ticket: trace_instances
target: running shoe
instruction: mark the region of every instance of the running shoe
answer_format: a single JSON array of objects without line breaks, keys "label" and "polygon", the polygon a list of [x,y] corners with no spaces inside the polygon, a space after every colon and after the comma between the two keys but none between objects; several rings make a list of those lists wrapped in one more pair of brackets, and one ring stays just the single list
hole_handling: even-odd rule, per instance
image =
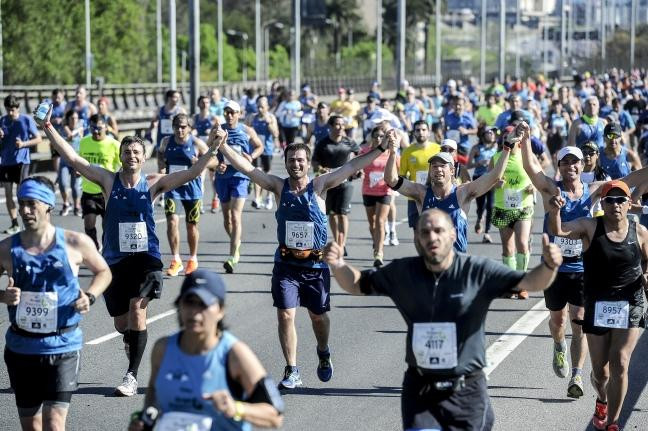
[{"label": "running shoe", "polygon": [[251,205],[253,208],[258,209],[262,207],[262,205],[256,200],[252,200]]},{"label": "running shoe", "polygon": [[218,211],[219,205],[219,200],[216,198],[215,197],[212,201],[211,206],[211,213],[215,213]]},{"label": "running shoe", "polygon": [[234,272],[234,269],[238,262],[238,259],[234,257],[230,256],[224,263],[223,266],[226,272],[226,273],[230,274]]},{"label": "running shoe", "polygon": [[604,403],[598,400],[598,397],[595,403],[595,411],[592,418],[592,424],[596,430],[606,430],[606,425],[608,417],[608,407],[607,403]]},{"label": "running shoe", "polygon": [[272,197],[268,196],[265,200],[264,205],[267,210],[272,210],[273,206],[273,201]]},{"label": "running shoe", "polygon": [[605,427],[606,431],[619,431],[621,430],[620,426],[616,423],[612,423],[614,424],[609,424],[606,428]]},{"label": "running shoe", "polygon": [[185,271],[185,275],[189,275],[190,274],[197,269],[198,269],[198,261],[195,259],[189,259],[186,264]]},{"label": "running shoe", "polygon": [[555,373],[559,378],[564,378],[568,375],[569,371],[569,363],[566,357],[566,351],[561,351],[557,350],[554,342],[552,366]]},{"label": "running shoe", "polygon": [[489,244],[493,242],[493,241],[489,234],[487,233],[485,233],[483,238],[482,243],[487,244]]},{"label": "running shoe", "polygon": [[395,231],[391,231],[389,241],[389,245],[393,246],[397,246],[400,244],[399,240]]},{"label": "running shoe", "polygon": [[167,270],[167,275],[173,277],[177,276],[183,269],[184,268],[181,262],[182,261],[173,260]]},{"label": "running shoe", "polygon": [[70,210],[70,205],[66,203],[67,204],[64,204],[61,211],[60,212],[60,216],[66,216],[69,214]]},{"label": "running shoe", "polygon": [[576,375],[572,376],[568,385],[568,389],[567,394],[568,397],[577,399],[583,396],[584,391],[582,377],[579,373]]},{"label": "running shoe", "polygon": [[316,348],[319,360],[319,364],[317,368],[317,375],[320,381],[324,382],[328,382],[332,378],[333,372],[333,367],[332,362],[330,356],[330,351],[328,348],[326,352],[321,352]]},{"label": "running shoe", "polygon": [[15,234],[21,231],[21,229],[19,225],[12,225],[12,226],[8,228],[3,231],[4,234]]},{"label": "running shoe", "polygon": [[122,382],[123,383],[116,387],[115,392],[116,396],[121,396],[128,397],[133,396],[137,394],[138,383],[135,377],[131,372],[127,372],[124,377]]},{"label": "running shoe", "polygon": [[375,251],[373,256],[374,258],[373,266],[377,268],[382,267],[384,263],[383,260],[383,253],[376,252]]},{"label": "running shoe", "polygon": [[283,389],[293,389],[303,384],[297,367],[285,366],[284,377],[281,381],[278,386],[280,390]]},{"label": "running shoe", "polygon": [[74,216],[81,217],[82,217],[82,209],[80,208],[75,207],[73,211]]}]

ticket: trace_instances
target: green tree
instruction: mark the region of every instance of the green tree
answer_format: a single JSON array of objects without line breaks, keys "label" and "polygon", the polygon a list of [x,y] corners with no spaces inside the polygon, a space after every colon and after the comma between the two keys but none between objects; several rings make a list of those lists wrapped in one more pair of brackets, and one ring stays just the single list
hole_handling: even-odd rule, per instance
[{"label": "green tree", "polygon": [[285,47],[281,45],[275,45],[269,54],[270,70],[269,76],[273,79],[278,78],[282,78],[290,76],[290,59],[289,54]]}]

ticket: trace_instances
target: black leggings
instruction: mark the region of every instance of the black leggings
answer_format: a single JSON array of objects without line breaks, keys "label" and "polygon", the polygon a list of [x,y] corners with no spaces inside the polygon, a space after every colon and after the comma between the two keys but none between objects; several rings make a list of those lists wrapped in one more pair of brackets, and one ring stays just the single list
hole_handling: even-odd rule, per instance
[{"label": "black leggings", "polygon": [[[494,203],[494,191],[490,190],[489,192],[476,198],[477,212],[477,219],[481,221],[484,211],[486,211],[486,218],[485,222],[484,233],[488,233],[491,227],[491,222]],[[478,176],[474,176],[473,181],[480,177]]]}]

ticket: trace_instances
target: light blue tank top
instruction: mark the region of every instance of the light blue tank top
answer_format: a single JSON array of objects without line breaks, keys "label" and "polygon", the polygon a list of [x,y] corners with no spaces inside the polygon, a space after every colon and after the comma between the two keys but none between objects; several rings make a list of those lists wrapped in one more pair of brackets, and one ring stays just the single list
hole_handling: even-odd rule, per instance
[{"label": "light blue tank top", "polygon": [[604,129],[604,125],[602,120],[598,119],[596,124],[592,125],[589,124],[584,121],[581,122],[578,127],[578,132],[576,136],[575,142],[576,146],[581,147],[585,142],[592,141],[596,142],[599,147],[604,145],[603,133]]},{"label": "light blue tank top", "polygon": [[[277,222],[277,239],[280,245],[292,248],[297,248],[299,240],[312,238],[312,245],[304,248],[309,249],[321,249],[327,244],[327,225],[328,219],[325,213],[319,207],[314,190],[312,180],[308,183],[306,192],[298,196],[290,191],[289,180],[285,179],[280,198],[275,215]],[[327,268],[326,262],[316,262],[309,259],[297,260],[299,259],[282,260],[279,247],[276,252],[274,261],[312,268]],[[312,231],[303,224],[296,225],[290,222],[312,222]],[[304,228],[310,231],[304,235]],[[288,242],[294,242],[293,246]]]},{"label": "light blue tank top", "polygon": [[430,185],[429,187],[428,185],[421,212],[431,208],[437,208],[449,214],[455,226],[457,237],[454,246],[455,250],[464,253],[467,251],[467,216],[459,204],[456,191],[456,185],[453,185],[450,195],[444,199],[440,199],[435,196]]},{"label": "light blue tank top", "polygon": [[[480,162],[484,160],[490,161],[491,159],[497,151],[497,145],[493,145],[490,149],[483,144],[479,144],[478,148],[479,150],[474,160],[476,162]],[[485,166],[481,165],[477,165],[474,169],[473,177],[478,177],[484,175],[488,170],[489,167],[487,163]]]},{"label": "light blue tank top", "polygon": [[[55,240],[51,247],[42,254],[34,255],[27,253],[22,246],[19,234],[13,235],[11,242],[12,276],[14,280],[14,285],[19,287],[24,292],[56,292],[58,297],[57,306],[57,329],[68,327],[78,324],[82,315],[75,310],[73,304],[78,299],[80,292],[79,283],[70,266],[65,248],[64,230],[56,227]],[[56,335],[39,338],[26,337],[8,329],[6,336],[6,345],[11,351],[21,354],[55,354],[76,351],[82,348],[82,330],[78,327],[62,335]],[[16,317],[18,306],[8,306],[9,318],[13,326],[17,324]]]},{"label": "light blue tank top", "polygon": [[211,431],[222,431],[251,430],[251,426],[246,422],[238,422],[224,416],[221,412],[214,408],[212,401],[203,399],[202,394],[223,390],[231,391],[227,381],[227,358],[232,346],[239,340],[227,331],[224,331],[221,338],[216,346],[206,354],[190,355],[181,351],[179,344],[180,332],[170,336],[167,340],[166,348],[155,382],[157,403],[162,413],[175,412],[181,412],[192,413],[212,417]]},{"label": "light blue tank top", "polygon": [[[194,138],[190,135],[187,141],[181,145],[176,144],[175,136],[169,137],[165,150],[166,170],[166,174],[188,169],[193,165],[192,158],[199,157],[194,142]],[[171,191],[166,192],[164,197],[169,199],[190,200],[196,200],[202,198],[202,183],[200,175],[192,180]]]},{"label": "light blue tank top", "polygon": [[[235,151],[239,153],[245,153],[250,154],[252,153],[249,142],[249,137],[246,132],[245,126],[240,123],[234,128],[229,128],[225,123],[222,128],[228,132],[227,144]],[[228,179],[234,177],[247,179],[248,177],[238,171],[232,166],[228,164],[226,171],[221,174],[217,172],[217,179]],[[219,162],[224,162],[224,156],[219,152],[217,156]]]},{"label": "light blue tank top", "polygon": [[609,175],[612,180],[619,179],[627,175],[632,171],[627,160],[627,149],[622,146],[620,154],[616,158],[612,159],[608,158],[603,147],[599,147],[599,160],[601,167],[607,175]]},{"label": "light blue tank top", "polygon": [[146,253],[160,260],[159,242],[155,231],[155,225],[152,202],[146,178],[142,175],[137,185],[133,188],[124,188],[117,171],[109,198],[107,202],[104,220],[103,255],[108,265],[113,265],[125,257],[139,253]]},{"label": "light blue tank top", "polygon": [[264,146],[264,155],[273,155],[274,149],[274,140],[269,128],[267,121],[261,119],[259,115],[255,115],[252,122],[252,126],[262,142]]}]

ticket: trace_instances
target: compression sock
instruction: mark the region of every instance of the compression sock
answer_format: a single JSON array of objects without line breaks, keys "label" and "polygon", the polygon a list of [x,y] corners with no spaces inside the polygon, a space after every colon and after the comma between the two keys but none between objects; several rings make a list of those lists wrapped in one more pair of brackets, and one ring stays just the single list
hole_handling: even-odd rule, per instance
[{"label": "compression sock", "polygon": [[518,253],[517,252],[515,259],[516,263],[516,267],[515,269],[519,271],[527,271],[530,254]]},{"label": "compression sock", "polygon": [[86,227],[85,232],[93,241],[97,249],[98,251],[99,249],[99,244],[97,238],[97,229],[95,228],[87,229]]},{"label": "compression sock", "polygon": [[577,367],[573,368],[572,369],[572,377],[574,377],[578,375],[582,375],[582,369],[580,368],[575,368]]},{"label": "compression sock", "polygon": [[502,256],[502,260],[504,265],[514,270],[516,269],[516,258],[513,256]]},{"label": "compression sock", "polygon": [[137,377],[137,372],[141,362],[145,349],[147,341],[147,331],[146,329],[142,331],[132,330],[129,331],[129,347],[130,357],[128,371]]},{"label": "compression sock", "polygon": [[16,218],[11,220],[11,227],[15,227],[19,226],[18,219]]}]

